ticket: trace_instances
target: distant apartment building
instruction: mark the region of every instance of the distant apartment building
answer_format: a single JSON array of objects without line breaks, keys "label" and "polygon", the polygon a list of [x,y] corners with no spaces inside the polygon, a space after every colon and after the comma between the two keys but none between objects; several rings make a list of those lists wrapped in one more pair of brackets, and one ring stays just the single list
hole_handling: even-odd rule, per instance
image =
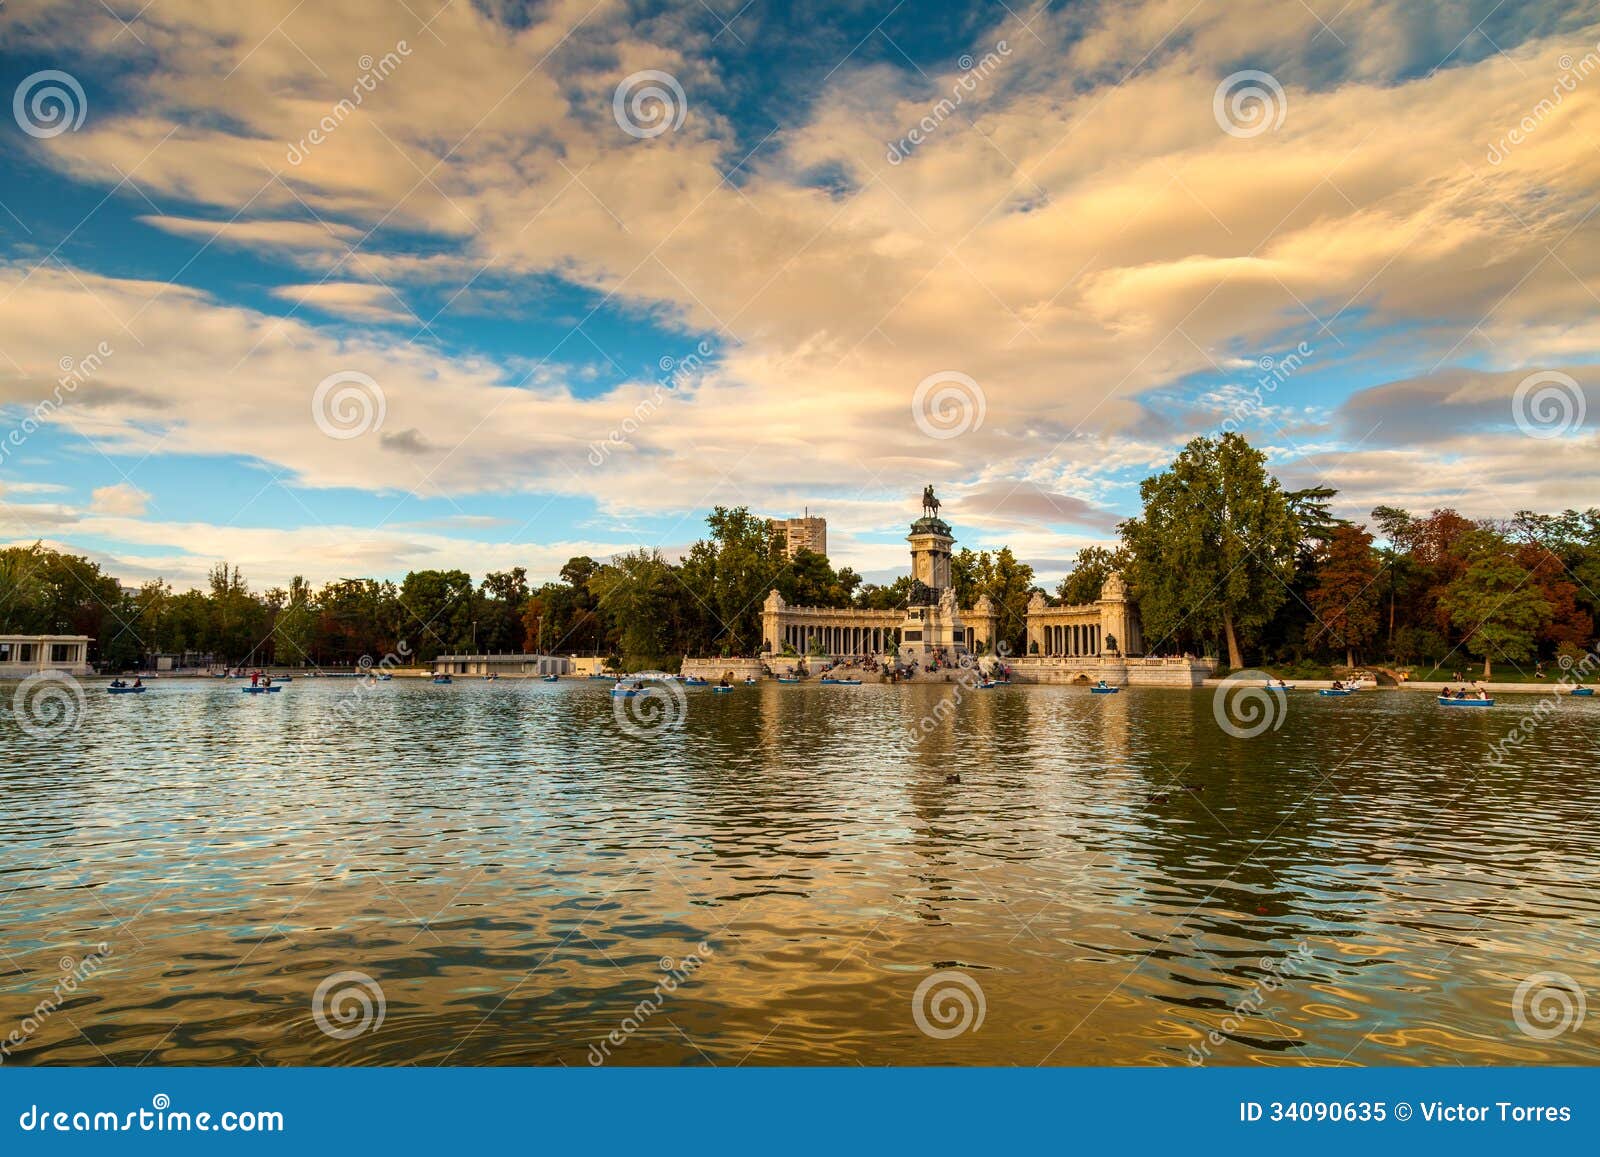
[{"label": "distant apartment building", "polygon": [[784,532],[786,539],[786,555],[792,558],[800,549],[808,550],[821,555],[827,556],[827,524],[825,518],[810,516],[808,507],[803,517],[783,519],[768,519],[769,527]]}]

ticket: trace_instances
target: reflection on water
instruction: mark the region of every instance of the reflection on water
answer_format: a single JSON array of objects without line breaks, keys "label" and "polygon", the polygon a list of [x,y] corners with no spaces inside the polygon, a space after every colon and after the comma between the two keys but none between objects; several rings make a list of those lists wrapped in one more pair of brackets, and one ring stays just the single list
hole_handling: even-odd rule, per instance
[{"label": "reflection on water", "polygon": [[[621,733],[604,683],[391,683],[358,695],[350,681],[300,679],[278,696],[240,696],[236,686],[164,680],[143,696],[111,698],[93,687],[78,730],[56,741],[26,735],[6,711],[0,727],[0,1036],[27,1021],[7,1063],[322,1064],[948,1064],[1324,1064],[1597,1063],[1600,1043],[1591,1026],[1542,1040],[1517,1029],[1512,995],[1528,975],[1555,970],[1600,993],[1596,961],[1600,703],[1569,700],[1498,768],[1486,756],[1534,699],[1477,712],[1441,712],[1426,695],[1378,691],[1343,700],[1296,694],[1281,728],[1248,740],[1224,735],[1212,714],[1212,691],[1133,690],[1100,698],[1074,688],[1017,687],[970,693],[918,743],[907,736],[945,688],[760,685],[725,695],[690,689],[682,726],[651,742]],[[59,982],[105,943],[106,956],[68,991]]]}]

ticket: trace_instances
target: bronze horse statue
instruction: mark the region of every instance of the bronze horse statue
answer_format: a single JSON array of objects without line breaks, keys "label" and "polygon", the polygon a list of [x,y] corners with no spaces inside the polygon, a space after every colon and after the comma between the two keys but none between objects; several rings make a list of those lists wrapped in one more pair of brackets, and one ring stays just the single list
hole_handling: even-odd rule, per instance
[{"label": "bronze horse statue", "polygon": [[930,483],[924,490],[922,500],[922,506],[925,514],[937,517],[941,504],[935,495],[933,487]]}]

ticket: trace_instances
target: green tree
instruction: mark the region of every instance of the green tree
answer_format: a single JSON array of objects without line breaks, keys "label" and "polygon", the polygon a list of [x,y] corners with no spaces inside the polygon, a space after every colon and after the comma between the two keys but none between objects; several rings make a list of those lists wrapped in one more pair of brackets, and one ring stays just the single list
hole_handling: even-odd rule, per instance
[{"label": "green tree", "polygon": [[[781,534],[775,532],[763,518],[754,517],[745,507],[727,508],[717,506],[707,518],[711,539],[697,542],[685,556],[678,574],[692,601],[684,607],[689,635],[685,648],[702,653],[725,650],[740,653],[757,651],[761,639],[760,608],[767,591],[779,580],[783,563]],[[838,579],[824,557],[803,550],[797,554],[795,571],[800,575],[815,574],[821,587],[818,598],[837,598]]]},{"label": "green tree", "polygon": [[1126,572],[1131,567],[1131,557],[1126,547],[1119,544],[1115,547],[1089,546],[1078,550],[1071,573],[1057,585],[1056,598],[1066,605],[1082,605],[1092,603],[1099,599],[1103,585],[1113,572]]},{"label": "green tree", "polygon": [[1463,633],[1463,644],[1470,653],[1484,660],[1483,679],[1490,679],[1492,661],[1496,656],[1515,663],[1533,658],[1539,633],[1551,616],[1551,608],[1529,571],[1517,562],[1507,543],[1489,531],[1472,531],[1463,545],[1462,554],[1469,560],[1460,576],[1454,580],[1441,597],[1440,604],[1451,624]]},{"label": "green tree", "polygon": [[658,550],[641,550],[615,556],[610,565],[602,568],[590,579],[589,586],[613,623],[613,640],[628,667],[666,666],[666,657],[676,649],[676,606],[683,590]]},{"label": "green tree", "polygon": [[1282,606],[1295,573],[1295,556],[1303,531],[1294,519],[1279,483],[1265,470],[1265,456],[1231,431],[1217,441],[1201,437],[1190,442],[1166,471],[1142,483],[1143,515],[1122,523],[1123,536],[1133,558],[1132,581],[1139,593],[1147,639],[1166,640],[1185,632],[1209,638],[1220,632],[1226,643],[1230,667],[1243,667],[1241,638],[1250,639]]},{"label": "green tree", "polygon": [[398,592],[401,628],[405,635],[414,640],[411,645],[419,661],[429,663],[440,654],[472,652],[474,646],[474,627],[477,609],[472,580],[467,572],[459,570],[425,570],[407,573]]}]

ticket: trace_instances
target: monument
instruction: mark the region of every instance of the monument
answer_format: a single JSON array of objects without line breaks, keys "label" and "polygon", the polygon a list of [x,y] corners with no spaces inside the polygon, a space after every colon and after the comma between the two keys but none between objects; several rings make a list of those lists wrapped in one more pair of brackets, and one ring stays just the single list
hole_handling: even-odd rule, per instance
[{"label": "monument", "polygon": [[913,585],[899,633],[898,657],[902,663],[917,662],[925,667],[934,657],[941,656],[948,662],[955,662],[968,653],[968,634],[961,618],[951,577],[952,547],[955,541],[951,527],[938,516],[941,505],[931,484],[925,487],[922,498],[922,516],[912,523],[907,539],[911,547]]}]

